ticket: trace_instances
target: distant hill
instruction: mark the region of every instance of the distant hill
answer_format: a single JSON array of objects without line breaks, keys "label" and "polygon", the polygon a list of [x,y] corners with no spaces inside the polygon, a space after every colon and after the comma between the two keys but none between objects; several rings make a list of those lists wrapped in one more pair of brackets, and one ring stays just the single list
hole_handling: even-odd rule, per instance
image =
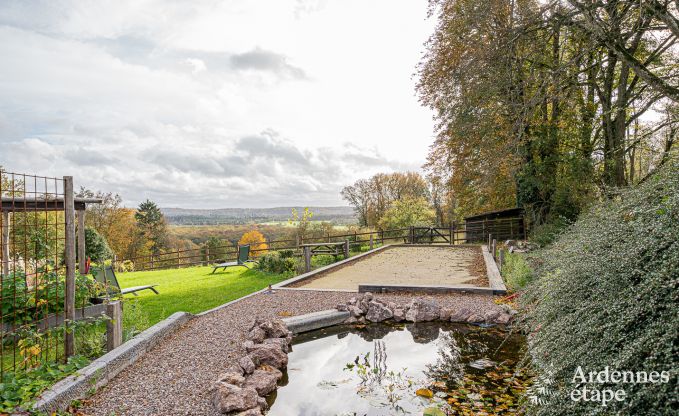
[{"label": "distant hill", "polygon": [[[160,208],[170,224],[183,225],[205,225],[258,223],[286,221],[290,218],[293,207],[276,207],[272,208],[238,208],[204,209]],[[355,211],[350,207],[337,206],[333,207],[308,207],[313,213],[312,220],[332,222],[336,224],[350,224],[356,222]],[[300,213],[305,207],[295,207]]]}]

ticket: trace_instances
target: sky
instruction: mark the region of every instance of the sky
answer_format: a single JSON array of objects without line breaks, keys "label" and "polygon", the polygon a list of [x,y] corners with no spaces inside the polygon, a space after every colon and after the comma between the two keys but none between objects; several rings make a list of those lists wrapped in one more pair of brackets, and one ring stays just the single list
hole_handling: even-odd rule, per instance
[{"label": "sky", "polygon": [[378,172],[420,170],[433,139],[432,113],[419,105],[415,91],[417,65],[436,22],[427,18],[427,0],[203,0],[21,1],[3,0],[0,6],[0,163],[7,171],[55,176],[74,175],[76,187],[119,193],[128,207],[148,198],[165,207],[203,208],[308,205],[345,205],[339,193],[342,187]]}]

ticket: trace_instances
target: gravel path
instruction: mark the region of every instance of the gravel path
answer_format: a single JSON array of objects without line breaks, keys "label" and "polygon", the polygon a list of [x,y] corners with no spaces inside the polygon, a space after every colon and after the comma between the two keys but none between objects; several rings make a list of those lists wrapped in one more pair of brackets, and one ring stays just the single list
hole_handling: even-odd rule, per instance
[{"label": "gravel path", "polygon": [[[347,300],[356,294],[343,292],[282,290],[272,294],[260,294],[247,298],[206,315],[193,319],[181,329],[167,338],[136,363],[121,373],[85,403],[81,410],[82,414],[95,416],[126,415],[218,415],[211,403],[210,387],[220,373],[245,353],[241,346],[247,331],[256,317],[270,318],[285,315],[297,315],[332,308],[338,303]],[[435,299],[442,305],[468,308],[474,311],[483,311],[497,307],[491,297],[484,295],[452,294],[424,296]],[[408,294],[377,295],[378,298],[402,304],[408,303],[413,296]]]}]

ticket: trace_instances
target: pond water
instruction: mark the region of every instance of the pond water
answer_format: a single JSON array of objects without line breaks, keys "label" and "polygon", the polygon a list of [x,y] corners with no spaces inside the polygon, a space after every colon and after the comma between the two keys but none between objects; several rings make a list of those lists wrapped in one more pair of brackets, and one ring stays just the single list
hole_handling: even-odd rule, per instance
[{"label": "pond water", "polygon": [[273,416],[350,415],[397,415],[404,414],[423,415],[476,414],[484,412],[492,414],[516,413],[521,395],[530,379],[519,367],[523,337],[499,329],[448,323],[430,323],[402,324],[391,323],[362,326],[338,326],[308,333],[295,337],[287,371],[278,390],[267,399],[271,407],[268,414]]}]

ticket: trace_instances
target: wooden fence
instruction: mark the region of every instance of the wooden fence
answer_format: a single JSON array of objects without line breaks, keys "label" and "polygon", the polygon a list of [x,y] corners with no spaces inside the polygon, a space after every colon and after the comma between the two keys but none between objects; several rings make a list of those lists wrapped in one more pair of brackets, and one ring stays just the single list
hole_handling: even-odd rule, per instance
[{"label": "wooden fence", "polygon": [[[303,257],[303,245],[312,244],[348,241],[351,249],[362,247],[368,249],[389,243],[418,244],[461,244],[483,242],[490,233],[500,239],[525,239],[525,231],[522,217],[457,223],[444,227],[410,227],[386,230],[373,230],[351,233],[319,235],[301,238],[274,240],[263,243],[255,243],[251,245],[251,256],[255,257],[268,251],[292,250],[296,256]],[[237,260],[238,248],[230,245],[210,248],[202,247],[197,249],[179,250],[159,254],[135,257],[121,260],[115,259],[113,264],[119,266],[128,261],[134,265],[134,270],[143,271],[203,265]]]}]

